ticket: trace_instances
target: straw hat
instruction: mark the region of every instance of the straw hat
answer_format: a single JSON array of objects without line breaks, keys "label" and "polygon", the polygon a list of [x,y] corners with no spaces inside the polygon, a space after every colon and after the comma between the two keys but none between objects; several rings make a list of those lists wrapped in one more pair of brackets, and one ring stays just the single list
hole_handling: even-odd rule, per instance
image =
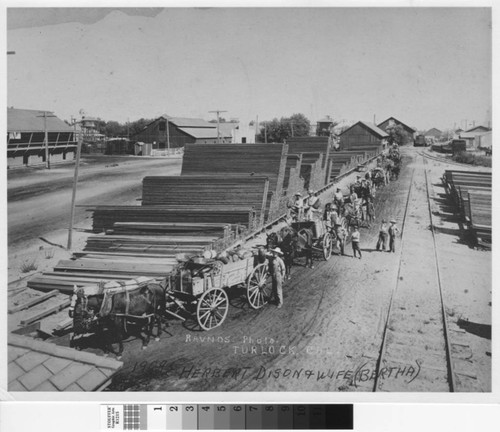
[{"label": "straw hat", "polygon": [[295,196],[302,196],[300,192],[296,192],[298,193],[295,193]]},{"label": "straw hat", "polygon": [[277,248],[271,249],[271,251],[276,253],[280,255],[283,255],[283,253],[279,247],[275,247]]},{"label": "straw hat", "polygon": [[396,223],[396,220],[395,219],[391,219],[390,222],[391,223]]}]

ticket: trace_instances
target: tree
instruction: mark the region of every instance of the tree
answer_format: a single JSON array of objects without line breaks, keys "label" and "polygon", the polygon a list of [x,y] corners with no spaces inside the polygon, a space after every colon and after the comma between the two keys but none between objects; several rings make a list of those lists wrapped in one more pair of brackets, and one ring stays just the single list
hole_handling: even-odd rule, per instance
[{"label": "tree", "polygon": [[399,145],[403,145],[407,144],[411,142],[411,137],[404,129],[401,125],[396,125],[392,126],[387,126],[386,131],[389,135],[388,141],[389,145],[396,143]]},{"label": "tree", "polygon": [[115,137],[126,136],[127,132],[127,130],[126,125],[120,124],[119,122],[115,121],[108,121],[105,125],[103,134],[104,133],[109,137]]},{"label": "tree", "polygon": [[301,137],[310,135],[310,121],[302,114],[293,114],[292,116],[287,118],[283,117],[281,119],[275,118],[270,121],[260,123],[261,125],[260,131],[256,139],[260,142],[266,142],[276,142],[281,143],[291,137]]}]

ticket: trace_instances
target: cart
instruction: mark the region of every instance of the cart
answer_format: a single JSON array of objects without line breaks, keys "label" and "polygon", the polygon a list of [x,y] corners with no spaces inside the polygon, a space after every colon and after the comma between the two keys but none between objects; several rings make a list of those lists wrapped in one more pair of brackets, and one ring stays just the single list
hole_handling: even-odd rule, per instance
[{"label": "cart", "polygon": [[253,309],[261,309],[269,300],[272,293],[272,286],[271,279],[268,269],[268,262],[258,263],[255,257],[251,256],[238,261],[225,264],[220,261],[214,260],[203,262],[188,261],[179,265],[173,273],[167,277],[166,300],[166,312],[178,318],[185,320],[179,313],[186,313],[195,317],[201,329],[208,331],[221,325],[227,317],[229,306],[229,299],[227,291],[233,287],[245,285],[246,289],[246,297],[249,304]]},{"label": "cart", "polygon": [[307,235],[306,231],[312,232],[312,247],[313,251],[317,251],[322,253],[325,260],[327,260],[331,257],[337,238],[334,230],[330,230],[326,228],[324,222],[320,220],[314,220],[316,221],[294,222],[290,226],[300,235]]}]

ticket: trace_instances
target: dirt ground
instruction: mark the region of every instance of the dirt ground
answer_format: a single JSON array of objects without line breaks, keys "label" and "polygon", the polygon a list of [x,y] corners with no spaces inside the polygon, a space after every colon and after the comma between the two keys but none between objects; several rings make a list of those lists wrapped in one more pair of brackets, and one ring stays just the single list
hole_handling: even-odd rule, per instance
[{"label": "dirt ground", "polygon": [[[8,279],[11,287],[15,286],[14,281],[20,281],[20,287],[26,277],[53,267],[59,260],[68,258],[71,254],[64,249],[67,245],[72,189],[74,174],[74,165],[57,165],[50,170],[39,168],[9,170],[7,183],[8,189]],[[168,158],[146,158],[122,156],[82,156],[76,199],[76,207],[74,223],[73,249],[78,250],[83,245],[88,234],[84,231],[91,227],[91,214],[81,206],[97,204],[117,205],[122,204],[136,204],[142,193],[142,178],[148,175],[179,175],[182,161],[179,156]],[[23,270],[37,267],[31,271]]]},{"label": "dirt ground", "polygon": [[[380,348],[392,290],[397,283],[400,255],[375,251],[379,220],[395,218],[401,227],[413,168],[424,169],[415,148],[405,149],[405,166],[400,177],[378,192],[375,200],[377,223],[361,230],[362,259],[353,259],[350,246],[346,247],[347,256],[334,255],[326,263],[320,256],[316,257],[314,269],[305,268],[299,259],[284,287],[284,307],[280,310],[271,304],[258,311],[250,309],[245,299],[245,290],[236,288],[229,290],[231,304],[227,318],[223,325],[209,332],[199,332],[194,319],[183,322],[170,320],[159,342],[151,342],[146,351],[141,350],[139,339],[131,338],[125,342],[124,369],[115,376],[110,391],[372,391],[374,384],[373,372]],[[463,382],[460,391],[491,391],[491,252],[472,250],[465,231],[454,216],[439,179],[447,165],[433,161],[426,165],[430,175],[440,272],[450,328],[456,341],[470,348],[467,374],[475,377]],[[60,227],[61,209],[53,209],[55,195],[49,194],[16,201],[9,202],[9,253],[9,277],[15,278],[30,238],[45,235],[63,242],[64,235],[52,230]],[[114,179],[118,180],[127,171],[126,180],[102,182],[114,167],[99,167],[105,177],[90,174],[82,189],[81,200],[89,204],[114,204],[130,202],[140,195],[140,180],[145,174],[158,175],[166,168],[155,161],[139,166],[126,165]],[[388,382],[398,380],[417,364],[411,360],[385,378]],[[30,234],[23,232],[32,220],[39,217],[38,204],[44,209],[44,216]],[[419,376],[404,391],[433,391],[432,387],[418,385]],[[9,179],[9,192],[23,186],[20,178]],[[172,161],[168,168],[170,173],[179,172],[180,162]],[[418,272],[409,272],[415,279],[406,283],[419,287]],[[37,254],[44,256],[47,244],[34,242],[34,248],[44,246]],[[78,224],[83,227],[86,223],[85,214],[81,211]],[[52,259],[38,258],[49,264]],[[408,263],[418,268],[420,262]],[[353,180],[345,178],[344,185]],[[261,236],[256,242],[265,242]],[[56,256],[60,248],[54,247]]]}]

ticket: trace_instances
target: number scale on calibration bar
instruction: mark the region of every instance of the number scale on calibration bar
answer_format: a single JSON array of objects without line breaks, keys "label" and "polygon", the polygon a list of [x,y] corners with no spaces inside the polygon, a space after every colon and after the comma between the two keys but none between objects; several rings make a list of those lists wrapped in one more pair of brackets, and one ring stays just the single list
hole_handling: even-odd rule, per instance
[{"label": "number scale on calibration bar", "polygon": [[348,404],[124,404],[120,405],[101,405],[101,430],[133,430],[156,431],[185,430],[292,430],[296,429],[309,430],[353,430],[353,404]]}]

